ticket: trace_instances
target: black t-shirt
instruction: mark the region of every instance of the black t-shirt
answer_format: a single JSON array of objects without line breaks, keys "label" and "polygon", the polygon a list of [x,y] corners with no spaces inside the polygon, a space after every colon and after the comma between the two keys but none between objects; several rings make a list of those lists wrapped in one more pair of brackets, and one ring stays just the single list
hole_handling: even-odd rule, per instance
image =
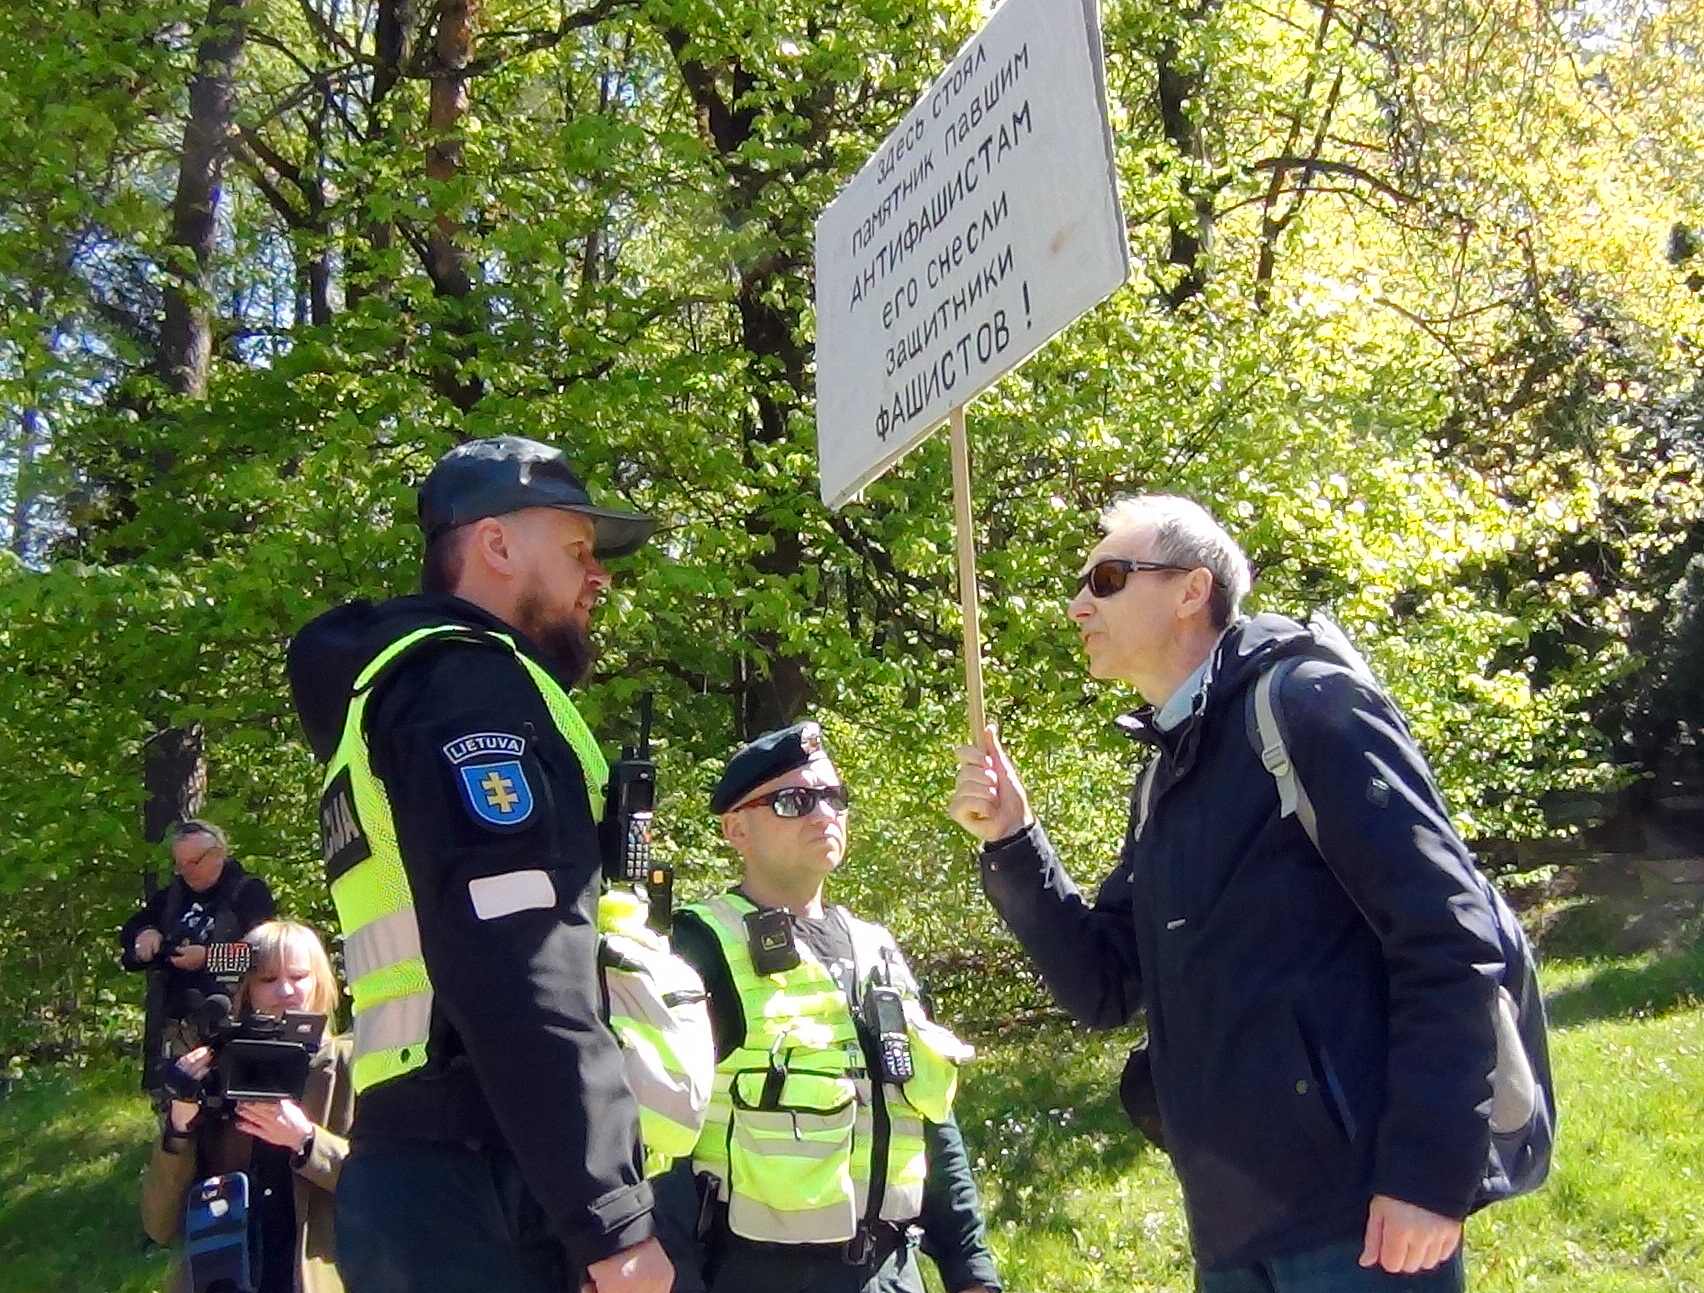
[{"label": "black t-shirt", "polygon": [[789,913],[789,922],[797,942],[805,947],[830,973],[850,1001],[855,997],[856,971],[850,930],[844,918],[831,908],[819,919]]},{"label": "black t-shirt", "polygon": [[276,916],[275,903],[264,880],[245,871],[235,859],[228,859],[218,882],[203,892],[193,891],[179,876],[163,887],[121,928],[119,940],[126,969],[154,968],[165,973],[165,1015],[176,1020],[188,1016],[199,1001],[218,992],[230,996],[233,984],[205,970],[185,971],[172,966],[165,954],[148,963],[135,960],[134,941],[143,928],[159,930],[166,948],[184,939],[195,945],[239,941],[252,927]]}]

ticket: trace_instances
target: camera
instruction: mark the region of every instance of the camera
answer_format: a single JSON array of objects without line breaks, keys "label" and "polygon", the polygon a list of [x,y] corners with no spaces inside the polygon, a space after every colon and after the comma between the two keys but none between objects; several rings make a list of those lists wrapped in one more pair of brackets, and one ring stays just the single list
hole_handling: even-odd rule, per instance
[{"label": "camera", "polygon": [[313,1056],[320,1044],[325,1022],[324,1014],[287,1011],[281,1018],[251,1013],[234,1019],[230,999],[216,993],[199,1001],[187,1021],[193,1046],[208,1046],[214,1051],[213,1067],[203,1079],[192,1078],[174,1063],[167,1070],[165,1086],[172,1099],[193,1100],[206,1112],[222,1115],[237,1101],[301,1100]]},{"label": "camera", "polygon": [[[245,942],[206,943],[207,955],[204,971],[220,979],[233,983],[252,967],[252,948]],[[149,964],[155,968],[172,969],[171,958],[187,947],[197,945],[194,939],[186,935],[182,935],[164,942]]]}]

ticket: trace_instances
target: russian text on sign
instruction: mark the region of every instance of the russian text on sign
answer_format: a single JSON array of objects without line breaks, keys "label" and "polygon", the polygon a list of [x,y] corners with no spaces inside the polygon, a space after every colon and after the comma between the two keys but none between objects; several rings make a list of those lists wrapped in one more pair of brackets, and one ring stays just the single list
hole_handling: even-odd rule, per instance
[{"label": "russian text on sign", "polygon": [[1008,0],[960,51],[821,218],[817,227],[818,425],[823,498],[838,507],[927,434],[956,405],[964,404],[1125,280],[1129,263],[1107,128],[1098,18],[1093,0]]}]

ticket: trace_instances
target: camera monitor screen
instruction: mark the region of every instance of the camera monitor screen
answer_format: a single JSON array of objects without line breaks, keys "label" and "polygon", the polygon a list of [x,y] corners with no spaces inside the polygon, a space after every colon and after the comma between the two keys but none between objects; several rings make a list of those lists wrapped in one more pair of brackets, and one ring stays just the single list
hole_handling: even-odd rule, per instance
[{"label": "camera monitor screen", "polygon": [[299,1044],[272,1039],[236,1038],[225,1044],[220,1055],[220,1067],[225,1098],[234,1100],[261,1100],[300,1099],[304,1091],[311,1057],[310,1052]]},{"label": "camera monitor screen", "polygon": [[323,1016],[288,1013],[276,1032],[267,1036],[235,1036],[221,1048],[218,1061],[225,1097],[234,1100],[258,1100],[301,1099],[305,1087],[311,1060],[323,1027]]}]

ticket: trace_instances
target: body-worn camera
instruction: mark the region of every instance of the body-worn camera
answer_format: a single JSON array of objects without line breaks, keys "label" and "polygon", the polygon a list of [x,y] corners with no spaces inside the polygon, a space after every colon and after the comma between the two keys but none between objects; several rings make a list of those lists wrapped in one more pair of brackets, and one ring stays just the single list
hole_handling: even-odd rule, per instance
[{"label": "body-worn camera", "polygon": [[191,1078],[174,1064],[168,1068],[165,1086],[173,1099],[194,1100],[212,1114],[225,1112],[234,1101],[301,1100],[313,1055],[319,1048],[326,1016],[308,1012],[287,1012],[281,1017],[252,1014],[232,1019],[229,999],[216,994],[201,1003],[189,1021],[195,1043],[214,1050],[213,1068],[204,1079]]},{"label": "body-worn camera", "polygon": [[769,908],[751,912],[744,917],[749,951],[754,968],[758,974],[767,975],[782,973],[799,965],[801,960],[795,941],[788,913],[782,909]]}]

